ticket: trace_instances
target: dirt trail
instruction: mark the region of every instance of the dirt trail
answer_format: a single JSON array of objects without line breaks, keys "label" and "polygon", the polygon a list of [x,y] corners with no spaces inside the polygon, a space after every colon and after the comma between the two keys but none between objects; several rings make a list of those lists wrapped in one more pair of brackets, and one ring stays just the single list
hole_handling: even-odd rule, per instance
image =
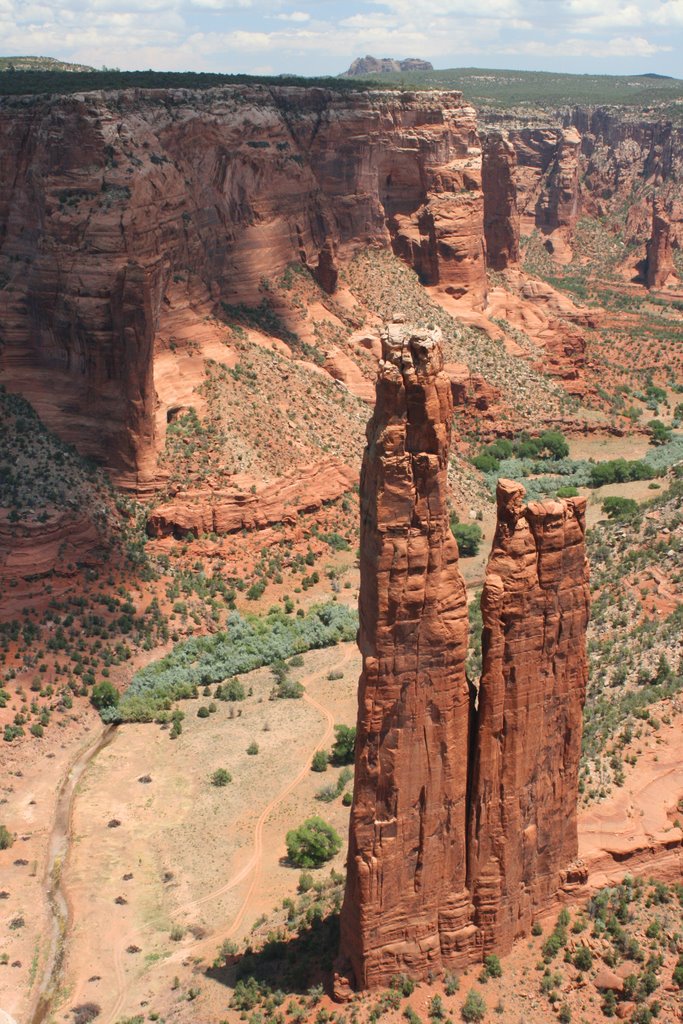
[{"label": "dirt trail", "polygon": [[[252,853],[248,859],[225,884],[179,907],[175,916],[186,918],[202,905],[212,901],[237,887],[252,875],[239,908],[228,929],[222,933],[222,938],[229,939],[237,933],[251,906],[253,894],[258,882],[263,853],[263,834],[265,825],[272,814],[310,773],[310,763],[314,754],[328,745],[334,736],[334,716],[324,705],[305,692],[302,699],[321,714],[325,722],[325,731],[310,751],[303,765],[297,773],[287,784],[265,807],[254,824]],[[105,1019],[106,1024],[115,1024],[124,1008],[128,992],[124,963],[124,954],[130,936],[123,936],[114,951],[114,962],[116,978],[116,1002]],[[173,959],[185,959],[190,951],[196,954],[202,945],[201,939],[177,952]],[[355,656],[355,649],[347,649],[333,667],[337,669],[347,664]],[[304,688],[316,677],[312,674],[304,677],[301,681]],[[214,948],[217,939],[213,936],[211,941]]]}]

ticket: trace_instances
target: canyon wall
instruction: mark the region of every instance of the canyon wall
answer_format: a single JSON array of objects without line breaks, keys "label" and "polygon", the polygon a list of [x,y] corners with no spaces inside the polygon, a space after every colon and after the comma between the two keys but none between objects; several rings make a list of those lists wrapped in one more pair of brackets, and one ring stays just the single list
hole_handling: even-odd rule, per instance
[{"label": "canyon wall", "polygon": [[515,175],[517,159],[514,147],[504,133],[492,131],[482,135],[482,185],[484,196],[484,230],[486,245],[487,265],[494,270],[503,270],[519,261],[519,238],[520,232]]},{"label": "canyon wall", "polygon": [[474,737],[468,846],[469,875],[483,954],[509,951],[514,939],[529,933],[535,912],[557,893],[563,871],[577,855],[577,816],[578,774],[587,672],[585,641],[590,601],[585,544],[585,498],[538,501],[523,506],[524,486],[502,479],[497,490],[498,519],[481,601],[483,617],[483,664]]},{"label": "canyon wall", "polygon": [[662,288],[675,272],[673,257],[671,237],[671,225],[662,203],[654,196],[652,206],[652,224],[650,237],[647,244],[645,280],[649,288]]},{"label": "canyon wall", "polygon": [[171,344],[201,344],[218,329],[207,324],[208,314],[221,313],[221,303],[257,306],[263,299],[262,280],[282,273],[291,261],[308,263],[327,288],[335,288],[334,254],[374,244],[390,247],[413,265],[424,281],[457,295],[467,291],[483,303],[486,288],[482,222],[481,163],[474,111],[455,93],[340,92],[290,87],[236,86],[210,90],[137,90],[58,97],[13,97],[0,100],[0,341],[3,383],[28,398],[51,429],[105,465],[120,484],[143,492],[154,485],[159,429],[165,418],[155,383],[155,358]]},{"label": "canyon wall", "polygon": [[560,228],[569,242],[579,214],[604,217],[619,212],[619,204],[627,204],[626,237],[629,242],[643,242],[650,232],[650,214],[652,190],[657,189],[661,210],[669,222],[672,245],[683,247],[683,205],[680,199],[680,183],[683,179],[683,128],[651,111],[613,107],[574,107],[554,111],[519,109],[504,111],[480,111],[483,135],[504,133],[514,150],[516,163],[514,178],[523,234],[528,234],[535,228],[548,235]]},{"label": "canyon wall", "polygon": [[466,882],[466,792],[471,698],[465,671],[468,637],[467,594],[458,566],[458,550],[448,522],[447,481],[452,415],[451,383],[444,371],[439,332],[415,331],[395,323],[384,334],[375,413],[369,424],[361,482],[361,578],[359,644],[364,662],[360,683],[354,799],[351,814],[346,894],[341,917],[341,959],[336,991],[341,995],[349,980],[364,989],[385,986],[393,974],[405,971],[415,978],[467,963],[474,934]]},{"label": "canyon wall", "polygon": [[535,916],[555,899],[577,850],[578,769],[587,668],[585,642],[589,600],[584,534],[585,499],[539,502],[523,507],[524,487],[502,480],[498,492],[498,524],[482,599],[484,668],[477,701],[465,675],[468,640],[466,596],[448,516],[446,489],[452,413],[451,381],[443,369],[440,333],[391,324],[384,334],[375,412],[369,424],[361,481],[360,679],[354,791],[335,993],[342,1000],[354,988],[380,988],[402,971],[417,980],[478,961],[491,950],[507,951],[515,937],[527,933]]}]

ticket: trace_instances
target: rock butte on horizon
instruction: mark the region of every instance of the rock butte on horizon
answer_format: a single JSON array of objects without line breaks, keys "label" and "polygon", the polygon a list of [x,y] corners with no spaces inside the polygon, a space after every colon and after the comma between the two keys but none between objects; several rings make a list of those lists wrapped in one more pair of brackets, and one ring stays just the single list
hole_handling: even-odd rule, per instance
[{"label": "rock butte on horizon", "polygon": [[482,598],[484,667],[478,701],[465,673],[468,642],[467,596],[448,515],[447,478],[453,409],[450,382],[444,370],[440,330],[418,330],[394,322],[383,331],[375,413],[369,423],[361,480],[361,569],[359,645],[364,662],[360,681],[354,798],[351,814],[347,882],[341,917],[341,946],[335,982],[335,996],[346,999],[352,988],[380,988],[403,971],[416,980],[482,960],[489,951],[507,952],[516,937],[528,933],[534,914],[548,905],[574,876],[568,869],[577,852],[576,806],[586,667],[585,637],[589,608],[583,498],[522,504],[524,487],[502,480],[498,489],[498,523]]}]

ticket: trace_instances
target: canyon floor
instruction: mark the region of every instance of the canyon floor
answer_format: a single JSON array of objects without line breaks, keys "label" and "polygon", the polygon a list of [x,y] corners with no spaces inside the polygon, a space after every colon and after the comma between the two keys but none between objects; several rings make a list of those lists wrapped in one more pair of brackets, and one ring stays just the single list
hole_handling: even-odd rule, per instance
[{"label": "canyon floor", "polygon": [[[49,1019],[71,1021],[74,1008],[94,1002],[106,1024],[134,1018],[182,1021],[239,1019],[229,1006],[234,980],[204,972],[226,938],[243,947],[254,934],[261,942],[271,914],[286,899],[296,900],[299,871],[286,865],[284,836],[290,826],[317,812],[346,836],[348,813],[339,796],[329,804],[316,799],[316,792],[338,778],[340,768],[317,774],[309,769],[314,751],[331,745],[334,724],[353,722],[360,658],[355,644],[347,643],[307,655],[295,674],[305,686],[304,700],[269,700],[272,672],[264,668],[242,678],[250,696],[237,704],[220,703],[208,720],[195,715],[203,700],[184,702],[185,718],[182,736],[171,742],[168,730],[155,725],[123,725],[89,764],[72,799],[69,852],[61,868],[61,883],[69,907],[69,921],[61,940],[65,956]],[[683,711],[674,700],[659,707],[671,723],[638,742],[639,760],[607,799],[584,810],[580,818],[580,857],[589,872],[588,886],[568,903],[573,915],[582,911],[588,893],[631,874],[676,882],[683,868],[683,830],[677,812],[683,793]],[[21,840],[0,856],[12,909],[25,920],[6,946],[13,962],[0,970],[0,1004],[20,1021],[26,1020],[46,963],[49,935],[45,872],[57,780],[64,777],[77,752],[101,735],[102,726],[91,717],[62,744],[55,744],[13,777],[10,799],[21,825]],[[533,993],[528,977],[539,957],[540,938],[519,942],[504,963],[504,978],[487,982],[484,993],[490,1006],[501,999],[507,1020],[548,1021],[548,1002]],[[588,975],[582,983],[563,983],[560,996],[587,1021],[596,1020],[597,993]],[[420,985],[409,1001],[419,1014],[441,988]],[[461,980],[460,992],[445,1001],[455,1012],[475,978],[472,969]],[[233,781],[225,787],[212,786],[209,777],[219,766],[229,770]],[[314,877],[329,878],[330,870],[343,871],[344,850]],[[549,915],[543,923],[546,932],[554,921]],[[259,753],[246,753],[255,740]]]}]

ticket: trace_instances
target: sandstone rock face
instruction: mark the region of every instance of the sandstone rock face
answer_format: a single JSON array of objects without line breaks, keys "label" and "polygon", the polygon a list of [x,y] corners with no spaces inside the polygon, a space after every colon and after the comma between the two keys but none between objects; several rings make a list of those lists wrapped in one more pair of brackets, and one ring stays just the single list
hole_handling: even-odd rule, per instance
[{"label": "sandstone rock face", "polygon": [[648,242],[647,249],[646,281],[648,288],[662,288],[675,272],[672,249],[671,236],[671,227],[662,204],[654,196],[653,200],[651,237]]},{"label": "sandstone rock face", "polygon": [[480,685],[474,737],[468,846],[469,878],[483,953],[508,951],[514,939],[528,933],[534,913],[548,904],[563,881],[562,873],[577,854],[577,787],[587,670],[585,640],[590,598],[585,547],[585,498],[523,503],[524,487],[503,479],[498,484],[498,521],[482,597],[483,629],[483,673]]},{"label": "sandstone rock face", "polygon": [[9,620],[19,615],[22,608],[29,606],[35,608],[47,606],[51,599],[68,589],[71,579],[79,573],[76,563],[90,566],[102,564],[107,556],[107,543],[90,517],[91,509],[80,511],[46,509],[46,518],[23,519],[19,522],[13,522],[9,510],[0,509],[0,587],[4,594],[0,614],[0,621]]},{"label": "sandstone rock face", "polygon": [[482,230],[481,160],[474,112],[457,93],[339,92],[291,87],[232,86],[208,91],[142,90],[57,97],[13,97],[0,100],[0,336],[4,384],[30,400],[48,427],[106,466],[119,483],[143,493],[154,486],[159,425],[166,419],[155,384],[155,363],[166,337],[203,337],[207,315],[221,312],[221,303],[259,305],[261,278],[280,275],[293,260],[315,268],[323,288],[334,290],[337,256],[371,244],[394,247],[429,282],[457,294],[469,291],[482,303],[486,287]]},{"label": "sandstone rock face", "polygon": [[559,228],[573,230],[579,215],[580,205],[580,191],[579,187],[581,136],[575,128],[571,127],[563,131],[542,193],[536,205],[536,222],[538,227],[545,231],[551,232]]},{"label": "sandstone rock face", "polygon": [[519,261],[519,239],[520,229],[517,205],[517,190],[515,181],[516,155],[514,147],[502,132],[488,132],[483,136],[482,157],[482,187],[484,195],[484,227],[487,265],[495,270],[502,270]]},{"label": "sandstone rock face", "polygon": [[361,585],[359,642],[364,662],[360,685],[354,801],[351,816],[347,885],[341,920],[341,956],[337,992],[343,994],[345,977],[362,988],[385,986],[395,972],[405,971],[415,978],[468,962],[474,932],[466,883],[466,814],[467,758],[471,699],[464,669],[468,631],[465,585],[458,569],[458,551],[448,523],[447,472],[452,414],[451,384],[443,371],[439,331],[415,331],[395,323],[383,335],[384,359],[380,364],[375,414],[369,422],[361,482]]},{"label": "sandstone rock face", "polygon": [[570,867],[578,852],[576,810],[583,707],[587,675],[585,640],[590,598],[585,550],[585,498],[523,504],[524,487],[502,480],[498,489],[498,524],[482,597],[484,667],[476,706],[465,672],[468,626],[465,589],[449,524],[446,496],[453,390],[458,390],[457,369],[444,373],[439,333],[392,323],[384,333],[375,412],[369,424],[361,481],[361,568],[359,644],[364,661],[359,690],[355,780],[335,994],[343,1000],[353,988],[385,987],[394,974],[404,972],[416,979],[479,961],[491,950],[506,951],[564,886],[577,885],[582,870]]},{"label": "sandstone rock face", "polygon": [[180,492],[170,501],[155,508],[147,520],[147,534],[152,537],[173,536],[179,539],[189,534],[196,537],[202,534],[228,534],[242,529],[253,530],[281,522],[292,523],[300,513],[317,511],[325,504],[340,497],[357,482],[357,473],[334,459],[327,460],[292,472],[269,483],[240,488],[238,478],[230,492],[201,490]]}]

